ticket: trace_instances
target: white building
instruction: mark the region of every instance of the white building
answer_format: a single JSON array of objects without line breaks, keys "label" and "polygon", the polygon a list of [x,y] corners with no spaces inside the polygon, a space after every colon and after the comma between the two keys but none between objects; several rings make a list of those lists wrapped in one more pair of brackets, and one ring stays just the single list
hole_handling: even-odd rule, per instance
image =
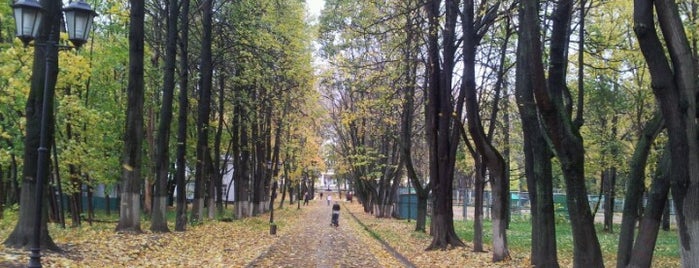
[{"label": "white building", "polygon": [[322,189],[336,189],[337,187],[337,181],[335,177],[334,169],[330,169],[325,172],[322,172],[320,178],[319,187]]},{"label": "white building", "polygon": [[[222,180],[222,196],[223,202],[231,202],[235,201],[235,193],[233,181],[233,162],[229,158],[226,162],[225,168]],[[194,180],[195,175],[194,171],[190,171],[189,168],[186,173],[187,182],[186,187],[186,196],[188,201],[193,200],[194,196],[195,183]],[[177,194],[177,190],[175,189],[174,195],[176,199]]]}]

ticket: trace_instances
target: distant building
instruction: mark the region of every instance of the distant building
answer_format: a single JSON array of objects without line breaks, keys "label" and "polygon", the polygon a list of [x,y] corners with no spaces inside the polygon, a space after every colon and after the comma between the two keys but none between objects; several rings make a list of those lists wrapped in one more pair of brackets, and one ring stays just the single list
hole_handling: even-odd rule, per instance
[{"label": "distant building", "polygon": [[[232,160],[228,159],[226,162],[225,168],[222,180],[222,196],[223,202],[235,202],[235,193],[233,181],[233,171],[234,169]],[[187,201],[192,201],[194,197],[195,182],[194,181],[194,171],[187,169],[186,174],[187,181],[186,186],[186,195]],[[176,186],[174,196],[176,199],[177,193]],[[222,157],[223,160],[227,158]]]},{"label": "distant building", "polygon": [[335,178],[335,174],[333,169],[330,169],[325,172],[322,172],[320,178],[320,187],[323,189],[336,189],[337,187],[337,179]]}]

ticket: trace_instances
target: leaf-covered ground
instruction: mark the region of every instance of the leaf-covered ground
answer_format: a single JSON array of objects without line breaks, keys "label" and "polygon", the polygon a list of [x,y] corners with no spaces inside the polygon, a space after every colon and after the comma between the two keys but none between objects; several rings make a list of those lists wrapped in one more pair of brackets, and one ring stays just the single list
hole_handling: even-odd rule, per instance
[{"label": "leaf-covered ground", "polygon": [[382,218],[377,218],[369,214],[363,212],[362,206],[356,203],[352,203],[344,206],[372,232],[400,254],[409,259],[411,263],[418,267],[530,267],[528,259],[512,254],[513,258],[509,261],[497,263],[491,262],[492,254],[488,252],[481,253],[473,252],[470,244],[466,240],[467,247],[447,250],[425,251],[432,239],[428,234],[413,231],[415,227],[414,222],[411,224],[406,221]]},{"label": "leaf-covered ground", "polygon": [[[467,247],[441,251],[424,251],[432,240],[429,235],[413,231],[415,225],[404,220],[380,219],[364,212],[358,203],[343,203],[339,227],[330,227],[330,207],[323,201],[311,201],[310,206],[302,206],[299,211],[295,205],[275,210],[275,222],[278,226],[277,235],[269,235],[269,213],[256,217],[228,222],[220,221],[208,221],[196,226],[188,226],[186,232],[174,232],[161,234],[149,232],[146,220],[143,226],[144,234],[118,234],[114,232],[115,223],[101,223],[90,226],[85,223],[82,227],[61,229],[52,224],[50,232],[55,242],[66,252],[60,253],[42,251],[42,264],[46,267],[412,267],[529,267],[528,252],[511,251],[511,260],[499,263],[491,263],[491,252],[479,253],[473,252],[470,243],[466,240]],[[0,267],[24,267],[28,262],[28,250],[6,248],[0,244]],[[4,240],[13,228],[5,220],[0,229],[0,239]],[[572,267],[571,259],[563,253],[559,253],[561,267]],[[677,267],[678,262],[666,262],[654,263],[654,267]],[[609,268],[615,266],[611,257],[606,264]]]},{"label": "leaf-covered ground", "polygon": [[[174,232],[161,234],[148,232],[147,221],[142,227],[145,233],[136,235],[130,234],[118,234],[114,232],[115,224],[102,223],[73,229],[62,229],[52,226],[50,232],[55,241],[66,253],[59,253],[42,251],[42,264],[46,267],[240,267],[245,266],[260,255],[282,235],[289,231],[286,227],[295,225],[303,216],[305,209],[298,213],[295,208],[275,211],[275,215],[280,219],[277,223],[279,227],[278,236],[269,235],[269,214],[247,219],[229,222],[217,221],[208,221],[196,226],[188,226],[186,232]],[[0,244],[0,267],[15,265],[23,266],[28,263],[28,251],[21,249],[8,249]],[[4,240],[11,230],[1,230],[0,239]]]}]

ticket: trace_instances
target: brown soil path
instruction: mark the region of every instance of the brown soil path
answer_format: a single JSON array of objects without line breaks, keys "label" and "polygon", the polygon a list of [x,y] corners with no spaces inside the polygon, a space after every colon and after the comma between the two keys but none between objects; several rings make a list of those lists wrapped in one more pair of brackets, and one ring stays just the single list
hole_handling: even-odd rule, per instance
[{"label": "brown soil path", "polygon": [[290,226],[291,230],[284,235],[264,253],[246,267],[378,267],[382,266],[372,253],[358,237],[357,228],[351,228],[347,209],[342,208],[340,216],[339,227],[330,226],[331,208],[324,200],[314,200],[307,206],[303,206],[301,210],[310,210],[303,213],[304,217],[296,226]]}]

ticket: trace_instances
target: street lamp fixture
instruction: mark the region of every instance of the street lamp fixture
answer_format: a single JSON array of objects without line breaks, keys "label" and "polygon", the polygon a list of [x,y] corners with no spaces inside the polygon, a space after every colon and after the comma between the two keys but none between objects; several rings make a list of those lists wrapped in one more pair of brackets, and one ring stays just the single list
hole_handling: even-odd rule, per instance
[{"label": "street lamp fixture", "polygon": [[[40,134],[37,159],[36,186],[35,201],[36,205],[35,210],[30,260],[28,267],[41,267],[40,255],[43,194],[43,183],[47,181],[48,167],[48,148],[49,105],[51,101],[47,98],[53,95],[55,81],[51,74],[55,73],[53,69],[58,60],[58,45],[55,31],[50,30],[48,38],[45,43],[39,45],[43,46],[46,58],[45,62],[44,85],[42,100],[42,106],[40,126]],[[53,27],[45,22],[43,20],[45,14],[60,15],[60,10],[48,9],[43,8],[36,0],[18,0],[12,5],[16,26],[16,35],[26,46],[39,35],[39,27]],[[73,3],[62,9],[65,13],[69,39],[77,49],[87,41],[93,19],[97,14],[91,7],[82,0]]]},{"label": "street lamp fixture", "polygon": [[24,44],[26,47],[38,34],[38,30],[43,18],[43,10],[40,4],[35,0],[19,0],[12,5],[16,27],[16,35]]},{"label": "street lamp fixture", "polygon": [[63,8],[66,21],[66,29],[69,35],[69,39],[73,44],[74,46],[79,47],[86,43],[88,39],[94,17],[98,14],[90,7],[90,5],[81,0],[69,4],[69,5]]},{"label": "street lamp fixture", "polygon": [[[26,46],[37,37],[44,18],[44,13],[53,11],[44,9],[37,0],[19,0],[12,4],[16,27],[16,35],[23,43]],[[80,0],[71,3],[67,6],[63,8],[66,24],[66,30],[70,40],[77,49],[87,42],[94,18],[97,14],[84,0]]]}]

